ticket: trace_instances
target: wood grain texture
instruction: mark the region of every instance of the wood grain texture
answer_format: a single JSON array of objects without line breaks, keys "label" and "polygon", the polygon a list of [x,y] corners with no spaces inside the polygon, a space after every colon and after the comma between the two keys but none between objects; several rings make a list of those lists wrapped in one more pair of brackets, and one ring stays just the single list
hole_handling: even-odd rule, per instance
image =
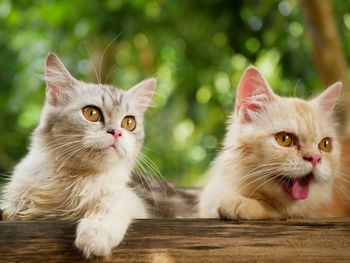
[{"label": "wood grain texture", "polygon": [[[350,219],[322,220],[260,221],[223,221],[200,219],[173,219],[171,220],[137,220],[131,226],[126,237],[119,247],[114,249],[113,254],[109,259],[105,260],[100,259],[90,260],[90,262],[227,262],[350,262]],[[26,222],[18,221],[16,222],[0,222],[0,262],[86,262],[77,249],[73,245],[75,230],[74,224],[52,221],[44,221]]]}]

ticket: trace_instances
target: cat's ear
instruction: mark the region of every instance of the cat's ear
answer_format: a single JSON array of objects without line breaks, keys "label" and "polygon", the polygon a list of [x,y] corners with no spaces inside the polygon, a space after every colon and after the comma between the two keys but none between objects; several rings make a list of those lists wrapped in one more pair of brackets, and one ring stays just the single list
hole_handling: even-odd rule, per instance
[{"label": "cat's ear", "polygon": [[66,100],[72,88],[77,82],[72,76],[63,64],[57,55],[53,53],[49,53],[46,58],[45,71],[45,78],[47,89],[47,94],[46,92],[47,99],[50,104],[55,105],[59,104],[64,101],[61,100]]},{"label": "cat's ear", "polygon": [[136,102],[136,107],[142,112],[140,113],[144,113],[149,106],[150,106],[152,98],[156,88],[156,82],[157,82],[155,78],[151,78],[143,81],[139,83],[133,87],[129,90],[128,89],[128,93]]},{"label": "cat's ear", "polygon": [[249,66],[245,71],[242,76],[237,89],[236,100],[235,105],[237,117],[244,122],[251,122],[251,114],[255,112],[255,113],[263,109],[265,103],[273,101],[276,95],[273,92],[267,81],[261,74],[258,69],[253,66]]},{"label": "cat's ear", "polygon": [[333,110],[337,103],[340,97],[343,84],[341,83],[343,82],[336,82],[329,87],[315,99],[318,103],[321,108],[326,111],[333,111]]}]

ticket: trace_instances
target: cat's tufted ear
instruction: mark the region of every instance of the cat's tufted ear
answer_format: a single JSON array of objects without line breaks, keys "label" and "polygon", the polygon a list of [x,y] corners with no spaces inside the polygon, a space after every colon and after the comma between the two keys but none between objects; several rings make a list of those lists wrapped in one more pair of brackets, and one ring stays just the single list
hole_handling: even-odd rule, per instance
[{"label": "cat's tufted ear", "polygon": [[242,76],[237,89],[236,100],[235,105],[237,117],[244,122],[251,122],[251,113],[257,112],[261,110],[266,102],[274,101],[275,95],[266,80],[261,74],[258,69],[253,66],[249,66],[245,71]]},{"label": "cat's tufted ear", "polygon": [[48,102],[53,105],[57,105],[63,102],[68,99],[70,93],[72,88],[77,81],[73,78],[69,72],[63,64],[57,55],[53,53],[49,53],[46,59],[45,72],[45,79],[47,87],[47,92],[46,94]]},{"label": "cat's tufted ear", "polygon": [[318,103],[321,108],[326,111],[332,111],[336,105],[340,97],[343,84],[341,83],[343,82],[336,82],[329,87],[315,99]]},{"label": "cat's tufted ear", "polygon": [[156,88],[156,82],[157,82],[155,78],[151,78],[143,81],[139,83],[133,87],[128,91],[128,93],[136,102],[136,107],[141,111],[142,115],[150,105],[151,103],[152,98]]}]

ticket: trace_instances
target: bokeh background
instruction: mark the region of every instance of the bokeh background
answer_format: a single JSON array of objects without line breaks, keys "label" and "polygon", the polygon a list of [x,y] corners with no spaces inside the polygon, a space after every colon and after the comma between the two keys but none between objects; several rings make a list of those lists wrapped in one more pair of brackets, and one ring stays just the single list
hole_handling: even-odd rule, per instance
[{"label": "bokeh background", "polygon": [[[75,77],[90,82],[99,80],[94,71],[101,72],[100,80],[122,88],[128,88],[145,78],[153,76],[158,78],[158,87],[154,102],[155,106],[146,115],[146,139],[144,152],[155,164],[167,180],[186,186],[198,185],[211,162],[220,148],[228,116],[232,112],[236,86],[243,71],[249,64],[254,64],[261,70],[279,95],[307,97],[324,88],[327,76],[317,69],[313,37],[309,32],[305,15],[309,6],[303,6],[299,1],[239,0],[231,1],[209,0],[194,1],[178,0],[108,0],[104,1],[64,0],[0,0],[0,174],[10,173],[14,165],[26,154],[31,132],[37,125],[44,100],[45,88],[43,80],[43,68],[45,57],[49,51],[56,52]],[[318,1],[319,5],[328,4],[333,11],[320,19],[334,19],[337,37],[338,46],[332,47],[343,55],[344,62],[350,57],[350,0]]]}]

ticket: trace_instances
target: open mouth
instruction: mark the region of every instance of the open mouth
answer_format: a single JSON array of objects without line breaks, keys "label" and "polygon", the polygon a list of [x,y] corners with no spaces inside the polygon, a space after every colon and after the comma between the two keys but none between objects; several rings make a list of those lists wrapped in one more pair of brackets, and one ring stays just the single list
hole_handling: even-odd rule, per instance
[{"label": "open mouth", "polygon": [[313,175],[314,174],[310,173],[302,177],[294,178],[288,178],[284,177],[282,181],[282,185],[283,185],[285,191],[295,200],[303,200],[307,198],[309,194],[309,186],[310,182],[313,178]]}]

